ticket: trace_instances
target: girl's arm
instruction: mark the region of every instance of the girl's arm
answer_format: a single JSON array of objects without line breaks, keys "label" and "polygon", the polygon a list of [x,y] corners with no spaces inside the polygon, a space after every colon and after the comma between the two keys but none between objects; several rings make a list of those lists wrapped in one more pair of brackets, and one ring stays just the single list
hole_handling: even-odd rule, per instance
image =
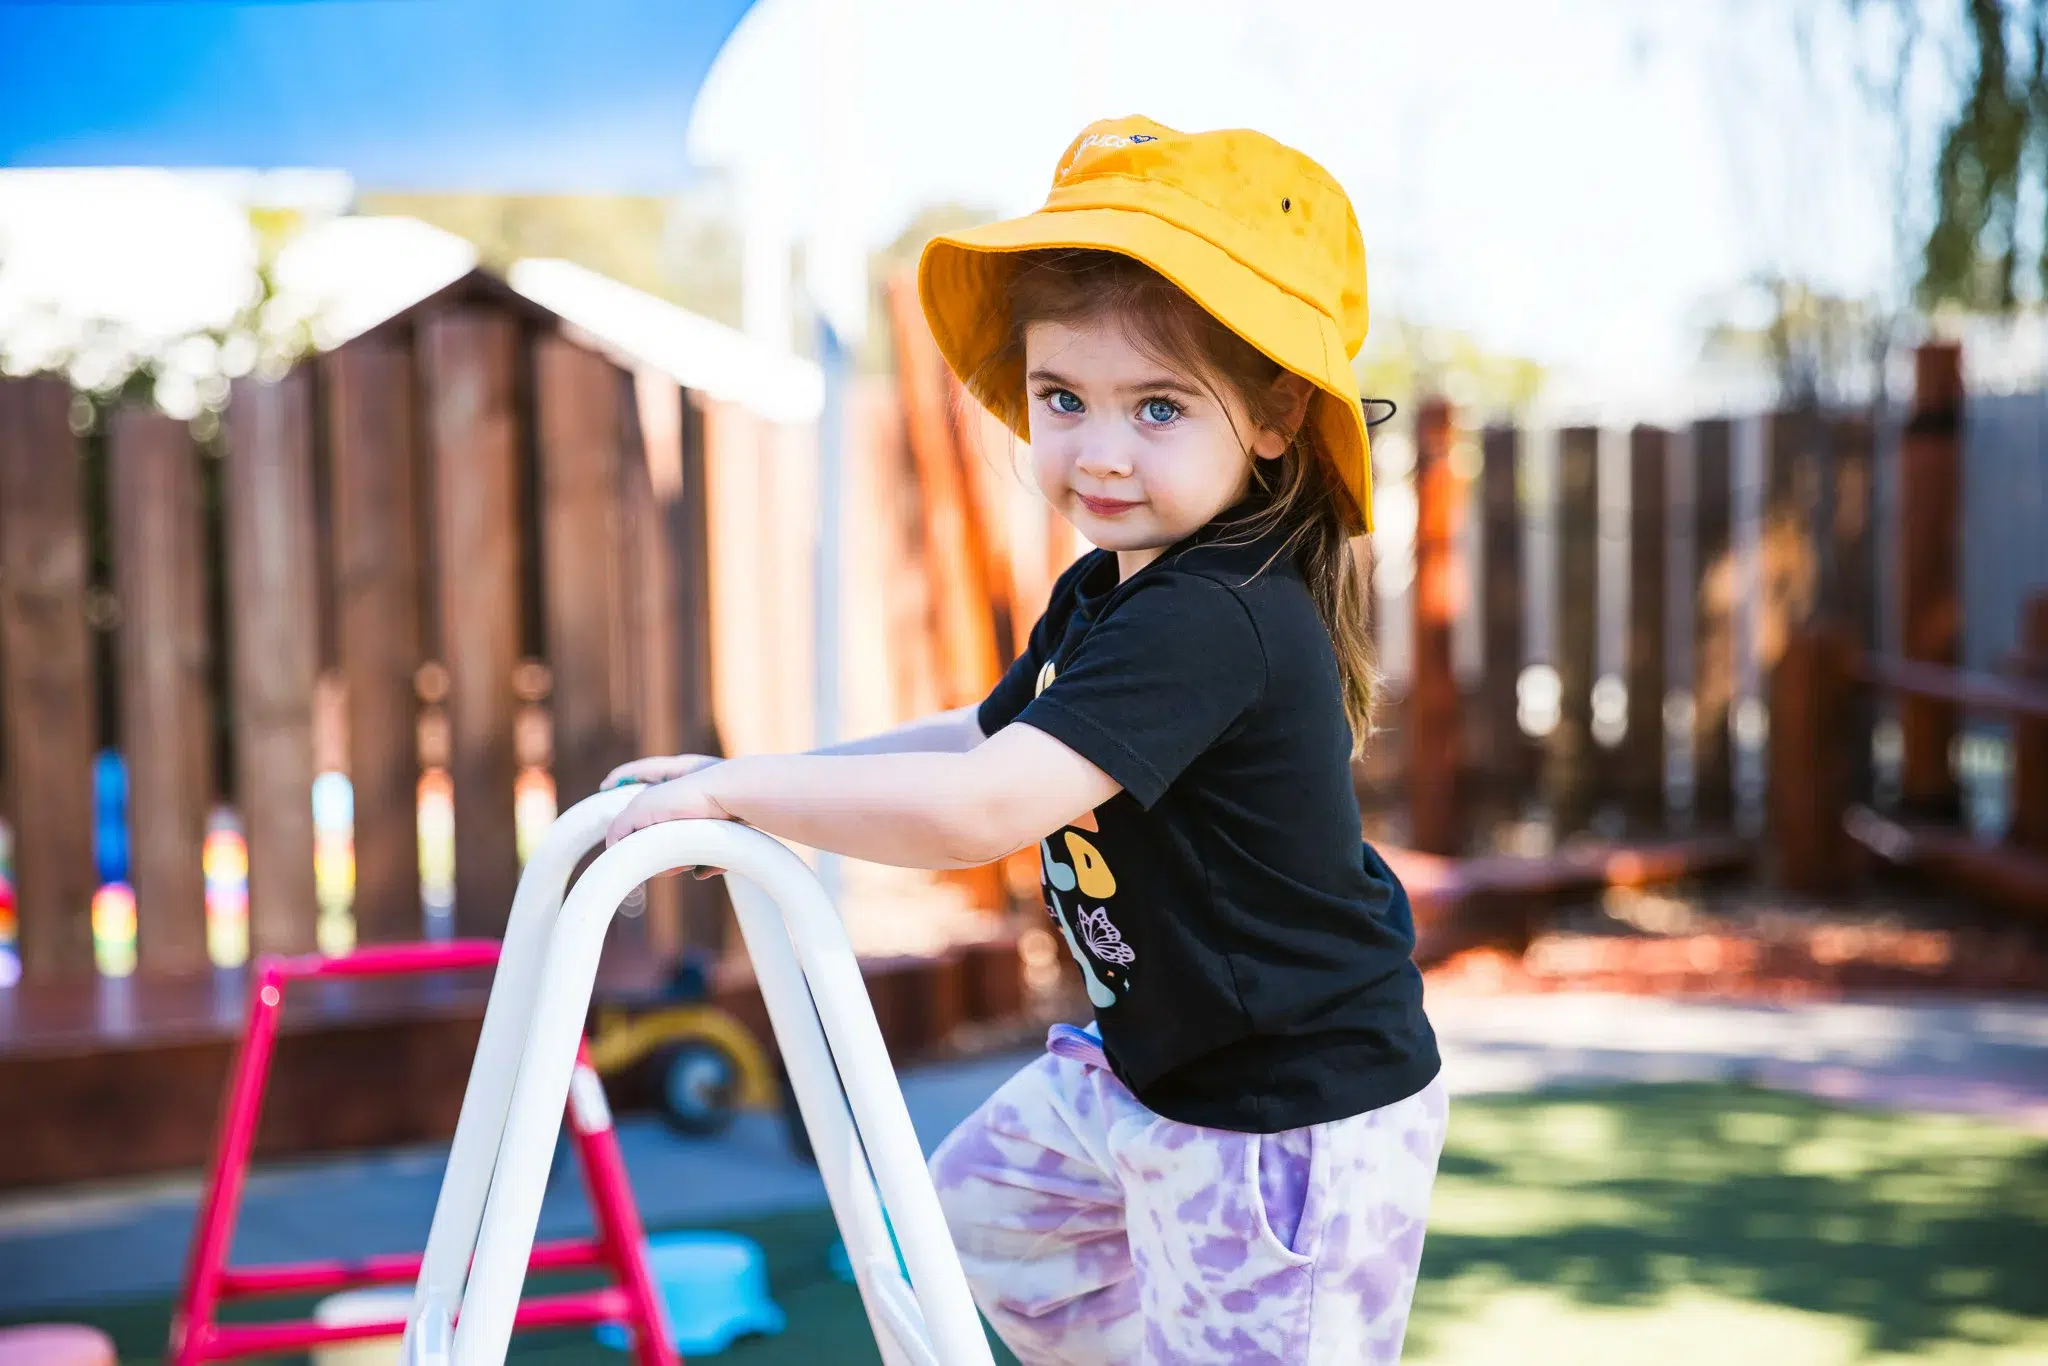
[{"label": "girl's arm", "polygon": [[841,756],[871,754],[932,753],[966,753],[981,744],[985,738],[978,723],[978,703],[920,718],[875,735],[819,748],[808,753],[820,756]]},{"label": "girl's arm", "polygon": [[608,841],[661,821],[700,818],[738,820],[799,844],[871,862],[936,869],[969,867],[995,861],[1090,811],[1120,790],[1115,781],[1059,741],[1026,725],[1014,724],[967,752],[765,755],[730,760],[650,788],[635,798],[610,829]]},{"label": "girl's arm", "polygon": [[[962,753],[983,742],[977,718],[978,707],[972,705],[924,717],[875,735],[824,747],[811,752],[817,755],[841,755],[928,752],[935,753]],[[712,755],[687,754],[641,758],[614,768],[601,785],[605,789],[632,782],[656,784],[671,781],[724,761]]]}]

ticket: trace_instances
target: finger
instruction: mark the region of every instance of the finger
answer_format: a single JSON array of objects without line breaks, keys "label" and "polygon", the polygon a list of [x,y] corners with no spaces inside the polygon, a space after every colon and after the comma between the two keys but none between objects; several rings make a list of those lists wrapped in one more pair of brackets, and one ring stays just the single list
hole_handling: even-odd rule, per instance
[{"label": "finger", "polygon": [[648,771],[656,761],[644,760],[637,760],[616,767],[607,776],[601,785],[600,790],[607,790],[624,785],[649,781],[650,775]]},{"label": "finger", "polygon": [[700,867],[692,870],[693,876],[698,880],[707,880],[724,875],[726,869],[715,867]]}]

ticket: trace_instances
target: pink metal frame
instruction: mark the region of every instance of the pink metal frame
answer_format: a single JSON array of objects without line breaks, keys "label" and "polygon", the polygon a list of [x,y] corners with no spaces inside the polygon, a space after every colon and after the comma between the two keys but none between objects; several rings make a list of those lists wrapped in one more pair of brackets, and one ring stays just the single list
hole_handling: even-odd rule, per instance
[{"label": "pink metal frame", "polygon": [[[281,1017],[285,988],[293,982],[479,970],[496,966],[500,947],[496,941],[453,941],[368,948],[345,956],[264,957],[256,965],[249,1016],[226,1093],[219,1138],[200,1205],[180,1303],[172,1321],[167,1361],[178,1366],[304,1351],[317,1345],[402,1334],[404,1320],[334,1327],[303,1321],[224,1325],[217,1320],[220,1307],[229,1301],[283,1294],[323,1294],[361,1287],[412,1283],[421,1269],[421,1254],[237,1268],[227,1266]],[[636,1366],[681,1366],[665,1329],[664,1310],[643,1254],[642,1226],[608,1113],[571,1103],[569,1126],[597,1232],[593,1238],[536,1244],[528,1264],[529,1273],[609,1269],[616,1283],[586,1291],[522,1299],[513,1324],[520,1331],[620,1322],[632,1332]],[[587,1057],[579,1052],[578,1069],[588,1069]]]}]

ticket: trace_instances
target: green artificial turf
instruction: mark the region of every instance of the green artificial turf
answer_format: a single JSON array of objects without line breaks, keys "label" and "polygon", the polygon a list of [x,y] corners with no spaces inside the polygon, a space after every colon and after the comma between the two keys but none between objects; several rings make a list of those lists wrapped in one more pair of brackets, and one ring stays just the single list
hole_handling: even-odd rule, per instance
[{"label": "green artificial turf", "polygon": [[[1722,1366],[1731,1361],[1797,1366],[1910,1361],[2005,1366],[2048,1360],[2048,1141],[1979,1120],[1850,1111],[1799,1097],[1724,1085],[1630,1087],[1455,1102],[1406,1357],[1425,1366],[1479,1366],[1570,1361],[1575,1366]],[[825,1258],[836,1233],[825,1210],[725,1224],[759,1241],[767,1255],[772,1291],[791,1323],[782,1336],[743,1343],[716,1360],[738,1366],[830,1366],[878,1361],[852,1288],[832,1278]],[[108,1328],[128,1362],[155,1361],[162,1349],[169,1305],[157,1302],[51,1315]],[[520,1338],[511,1355],[525,1366],[624,1363],[580,1333]]]}]

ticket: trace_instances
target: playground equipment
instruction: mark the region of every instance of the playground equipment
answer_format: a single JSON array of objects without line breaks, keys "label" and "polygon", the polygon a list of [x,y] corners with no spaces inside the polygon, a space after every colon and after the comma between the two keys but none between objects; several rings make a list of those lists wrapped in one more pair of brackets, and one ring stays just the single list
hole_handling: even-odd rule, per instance
[{"label": "playground equipment", "polygon": [[[343,956],[267,957],[257,964],[247,1025],[230,1078],[217,1144],[201,1201],[183,1288],[171,1326],[167,1360],[173,1366],[191,1366],[397,1336],[405,1324],[402,1314],[262,1322],[222,1323],[220,1309],[229,1302],[286,1294],[322,1294],[401,1284],[420,1275],[423,1254],[380,1256],[357,1260],[229,1267],[228,1261],[288,986],[298,982],[353,980],[487,968],[500,961],[500,945],[487,940],[373,947]],[[578,1084],[567,1108],[571,1141],[591,1204],[596,1236],[532,1246],[531,1229],[520,1258],[545,1271],[604,1270],[613,1284],[530,1300],[516,1306],[519,1327],[532,1329],[623,1322],[635,1329],[638,1366],[676,1366],[646,1256],[643,1233],[600,1083],[582,1051],[580,1022],[570,1041]],[[556,874],[553,894],[558,901],[567,866]]]},{"label": "playground equipment", "polygon": [[[855,1281],[883,1358],[891,1366],[993,1366],[991,1354],[951,1241],[844,927],[814,875],[794,853],[767,835],[727,822],[676,822],[638,831],[596,858],[564,902],[561,892],[572,869],[635,794],[626,787],[587,797],[557,820],[527,866],[516,894],[405,1335],[406,1366],[499,1366],[505,1355],[533,1245],[559,1114],[587,1088],[576,1060],[606,928],[625,896],[652,876],[689,866],[725,869],[738,919],[837,1221],[850,1247]],[[645,1366],[655,1345],[639,1336],[634,1349]]]}]

